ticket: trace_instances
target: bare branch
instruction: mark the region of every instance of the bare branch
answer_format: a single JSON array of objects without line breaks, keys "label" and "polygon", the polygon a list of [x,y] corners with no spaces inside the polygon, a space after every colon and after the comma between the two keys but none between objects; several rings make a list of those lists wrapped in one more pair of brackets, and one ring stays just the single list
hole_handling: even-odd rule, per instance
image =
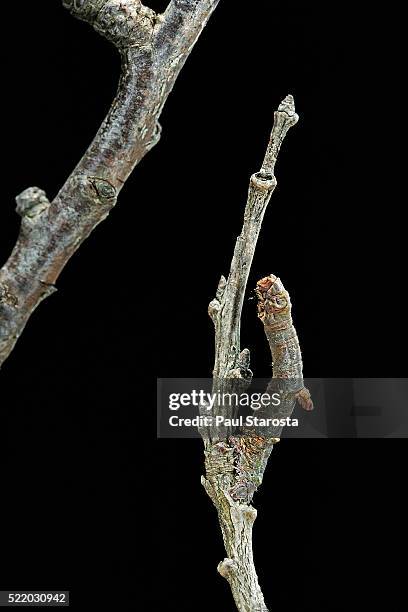
[{"label": "bare branch", "polygon": [[292,96],[287,96],[280,105],[274,116],[274,122],[268,147],[261,170],[251,176],[248,197],[244,215],[243,229],[237,240],[228,279],[224,284],[223,280],[218,288],[217,297],[210,304],[210,314],[215,323],[216,343],[215,363],[213,372],[215,379],[223,379],[239,367],[240,351],[240,324],[243,301],[249,274],[258,238],[265,211],[277,183],[274,173],[274,169],[278,153],[282,142],[287,132],[298,120],[298,116],[295,112],[294,103]]},{"label": "bare branch", "polygon": [[159,117],[164,104],[182,67],[201,31],[217,5],[218,0],[172,1],[164,15],[158,15],[138,0],[64,0],[63,4],[75,16],[89,23],[118,48],[122,59],[122,72],[116,97],[108,114],[91,145],[53,201],[49,205],[44,192],[33,187],[18,198],[18,213],[24,215],[19,238],[9,259],[0,271],[0,366],[9,355],[33,311],[43,299],[53,292],[56,280],[69,259],[96,226],[105,219],[116,202],[119,192],[135,166],[158,141],[160,136]]}]

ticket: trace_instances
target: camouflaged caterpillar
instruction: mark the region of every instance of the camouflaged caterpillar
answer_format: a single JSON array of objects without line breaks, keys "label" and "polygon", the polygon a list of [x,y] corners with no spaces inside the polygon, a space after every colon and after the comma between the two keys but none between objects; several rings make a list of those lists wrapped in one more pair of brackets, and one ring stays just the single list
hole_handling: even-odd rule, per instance
[{"label": "camouflaged caterpillar", "polygon": [[292,379],[300,380],[295,396],[302,408],[308,411],[313,410],[313,404],[309,391],[303,386],[303,373],[301,352],[298,337],[292,319],[290,297],[279,278],[272,274],[258,281],[255,292],[258,299],[258,316],[264,324],[265,333],[267,337],[272,355],[273,367],[273,378]]}]

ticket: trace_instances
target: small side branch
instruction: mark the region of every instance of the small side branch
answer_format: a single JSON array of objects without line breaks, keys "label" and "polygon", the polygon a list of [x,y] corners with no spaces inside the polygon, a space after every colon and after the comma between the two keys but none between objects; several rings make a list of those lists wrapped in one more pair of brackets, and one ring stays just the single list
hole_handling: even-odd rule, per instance
[{"label": "small side branch", "polygon": [[202,484],[217,510],[220,525],[223,536],[227,557],[219,563],[217,570],[229,583],[237,609],[241,612],[268,612],[258,580],[254,564],[252,542],[252,530],[257,514],[256,509],[249,505],[240,503],[233,500],[224,486],[220,485],[218,481],[212,481],[202,478]]}]

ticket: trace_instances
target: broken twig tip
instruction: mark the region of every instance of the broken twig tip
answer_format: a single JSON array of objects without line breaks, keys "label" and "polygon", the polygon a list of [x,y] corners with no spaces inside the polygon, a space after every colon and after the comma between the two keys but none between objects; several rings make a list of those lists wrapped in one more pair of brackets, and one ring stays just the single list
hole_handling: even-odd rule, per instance
[{"label": "broken twig tip", "polygon": [[283,99],[278,108],[279,113],[280,112],[284,112],[290,116],[296,115],[295,114],[295,105],[293,96],[290,94]]}]

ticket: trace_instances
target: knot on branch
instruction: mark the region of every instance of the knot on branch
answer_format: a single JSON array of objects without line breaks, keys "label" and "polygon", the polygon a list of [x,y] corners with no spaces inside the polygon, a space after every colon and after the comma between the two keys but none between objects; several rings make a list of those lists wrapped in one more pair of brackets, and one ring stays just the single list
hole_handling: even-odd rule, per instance
[{"label": "knot on branch", "polygon": [[112,206],[116,198],[117,190],[110,182],[104,179],[97,177],[88,177],[98,197],[101,202],[111,202]]},{"label": "knot on branch", "polygon": [[216,296],[210,303],[208,309],[209,315],[215,324],[217,320],[219,313],[221,309],[221,302],[224,295],[227,284],[227,279],[222,275],[217,286]]},{"label": "knot on branch", "polygon": [[228,371],[227,376],[228,379],[242,379],[245,383],[250,384],[253,374],[250,368],[250,353],[249,349],[245,348],[240,354],[236,363],[236,367]]},{"label": "knot on branch", "polygon": [[47,282],[43,281],[40,281],[41,291],[41,300],[43,300],[49,297],[58,291],[57,287],[52,283]]},{"label": "knot on branch", "polygon": [[216,297],[217,300],[221,301],[222,298],[224,294],[226,288],[227,282],[226,278],[222,275],[217,286]]},{"label": "knot on branch", "polygon": [[252,175],[250,180],[252,185],[258,190],[267,192],[271,192],[275,189],[277,185],[277,181],[275,176],[265,172],[261,171]]},{"label": "knot on branch", "polygon": [[230,489],[229,493],[231,497],[234,501],[243,502],[247,502],[251,501],[260,483],[256,484],[252,482],[239,481]]},{"label": "knot on branch", "polygon": [[63,4],[76,17],[92,24],[95,29],[113,43],[120,49],[138,45],[142,46],[150,43],[153,32],[153,28],[157,18],[156,13],[151,9],[145,6],[138,0],[64,0]]},{"label": "knot on branch", "polygon": [[213,299],[210,303],[208,307],[208,314],[215,324],[219,313],[221,308],[221,305],[218,299]]},{"label": "knot on branch", "polygon": [[234,560],[229,558],[226,558],[218,564],[217,570],[221,576],[228,580],[231,576],[233,574],[238,570],[238,566],[236,562]]},{"label": "knot on branch", "polygon": [[[78,173],[71,176],[66,183],[69,187],[70,193],[68,197],[66,196],[64,202],[64,214],[67,220],[73,224],[88,222],[94,220],[99,222],[107,216],[116,203],[117,199],[117,189],[107,180],[100,177]],[[58,195],[52,204],[57,208],[62,205]],[[79,236],[75,244],[79,245],[83,239]]]},{"label": "knot on branch", "polygon": [[257,517],[257,511],[254,507],[250,506],[244,506],[243,510],[242,508],[242,513],[244,517],[248,523],[253,524],[255,521]]},{"label": "knot on branch", "polygon": [[16,212],[23,218],[27,218],[34,222],[50,205],[50,203],[44,191],[36,187],[30,187],[25,190],[19,195],[16,198]]},{"label": "knot on branch", "polygon": [[161,124],[157,121],[151,139],[146,145],[146,151],[150,151],[160,140],[162,132],[162,128]]}]

